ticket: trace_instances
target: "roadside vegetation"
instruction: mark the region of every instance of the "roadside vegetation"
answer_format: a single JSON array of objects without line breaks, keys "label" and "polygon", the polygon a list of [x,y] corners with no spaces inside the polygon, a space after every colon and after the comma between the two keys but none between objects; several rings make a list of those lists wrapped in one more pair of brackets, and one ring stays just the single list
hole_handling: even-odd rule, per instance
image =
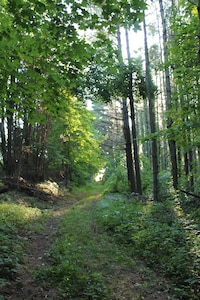
[{"label": "roadside vegetation", "polygon": [[[25,201],[23,199],[23,195],[21,195],[21,199],[17,202],[14,201],[14,196],[12,194],[1,195],[0,202],[0,287],[3,288],[5,284],[7,284],[9,280],[13,278],[18,270],[23,253],[23,249],[24,241],[22,234],[25,230],[31,230],[31,223],[42,217],[42,213],[40,208],[35,207],[27,206]],[[15,197],[17,197],[16,193]]]},{"label": "roadside vegetation", "polygon": [[[108,186],[97,184],[77,189],[72,192],[67,192],[66,200],[77,198],[77,203],[68,208],[64,208],[63,214],[52,245],[48,251],[49,261],[47,265],[37,267],[33,272],[35,284],[42,284],[43,288],[48,291],[52,286],[58,291],[59,299],[141,299],[199,299],[200,293],[199,289],[200,261],[199,229],[200,209],[196,203],[183,195],[177,195],[158,203],[137,196],[124,193],[108,192]],[[10,193],[1,195],[0,212],[0,226],[1,230],[0,237],[0,282],[1,288],[9,284],[17,274],[19,266],[23,263],[24,247],[27,241],[26,236],[27,232],[42,231],[51,211],[62,207],[65,202],[45,203],[33,198]],[[5,299],[2,294],[1,299]]]},{"label": "roadside vegetation", "polygon": [[[181,206],[179,199],[165,201],[157,204],[150,201],[144,203],[140,200],[129,198],[125,194],[111,193],[101,194],[102,186],[95,190],[90,187],[84,190],[78,190],[73,194],[82,199],[73,208],[67,211],[60,226],[58,237],[50,250],[51,266],[39,268],[35,271],[36,280],[43,281],[46,289],[53,284],[58,288],[61,298],[84,299],[117,299],[116,275],[118,272],[117,281],[121,271],[125,269],[145,273],[156,271],[159,276],[160,282],[153,281],[140,283],[142,287],[138,293],[137,297],[147,297],[150,286],[165,287],[165,292],[172,294],[171,299],[198,299],[198,276],[199,272],[198,243],[198,236],[197,223],[194,222],[194,217],[198,222],[198,210],[195,209],[194,215],[188,214]],[[185,208],[188,200],[184,199]],[[164,284],[164,277],[167,281]]]}]

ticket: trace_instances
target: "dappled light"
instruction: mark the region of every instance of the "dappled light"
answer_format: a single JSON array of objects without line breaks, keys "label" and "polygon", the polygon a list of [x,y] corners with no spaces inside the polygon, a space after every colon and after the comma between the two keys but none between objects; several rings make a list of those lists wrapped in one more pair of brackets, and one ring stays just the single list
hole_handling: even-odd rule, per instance
[{"label": "dappled light", "polygon": [[[107,188],[102,184],[97,183],[78,188],[73,191],[59,189],[58,195],[53,202],[46,203],[44,207],[40,200],[18,194],[17,200],[14,195],[0,204],[0,224],[1,232],[0,237],[3,245],[0,256],[1,265],[0,276],[6,280],[2,287],[5,293],[11,294],[14,299],[32,294],[39,299],[47,293],[58,299],[78,297],[78,298],[95,299],[128,299],[132,296],[163,300],[180,298],[194,295],[193,300],[198,295],[199,253],[198,236],[194,223],[190,223],[187,215],[182,208],[181,198],[177,196],[176,200],[167,200],[156,203],[147,199],[143,201],[140,196],[106,192]],[[6,281],[12,280],[13,274],[17,274],[17,281],[12,281],[12,287],[8,293]],[[18,288],[18,279],[23,288]],[[27,269],[27,263],[33,267]],[[25,281],[28,275],[30,281]],[[23,255],[29,260],[22,259]],[[36,289],[37,285],[41,292]],[[9,264],[6,258],[9,257]]]},{"label": "dappled light", "polygon": [[103,180],[104,176],[106,170],[104,169],[103,169],[99,170],[100,171],[96,174],[95,174],[94,178],[96,182],[101,182]]},{"label": "dappled light", "polygon": [[1,0],[0,19],[0,230],[0,300],[38,299],[77,300],[142,300],[200,300],[200,83],[200,0],[183,1],[149,0],[53,0]]},{"label": "dappled light", "polygon": [[9,224],[13,226],[19,227],[23,227],[27,225],[30,222],[35,220],[40,217],[41,217],[42,213],[40,209],[36,208],[29,207],[22,205],[18,205],[10,202],[10,203],[5,202],[0,204],[0,222]]},{"label": "dappled light", "polygon": [[40,183],[39,182],[36,186],[40,188],[41,190],[45,192],[50,193],[56,196],[59,194],[59,185],[55,182],[49,181],[45,181],[47,182]]}]

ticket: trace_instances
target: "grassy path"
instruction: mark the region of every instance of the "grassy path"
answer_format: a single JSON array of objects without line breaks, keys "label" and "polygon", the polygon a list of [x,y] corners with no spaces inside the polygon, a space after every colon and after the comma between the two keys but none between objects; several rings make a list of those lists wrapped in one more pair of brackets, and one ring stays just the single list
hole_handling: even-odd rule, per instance
[{"label": "grassy path", "polygon": [[149,269],[140,261],[133,257],[129,253],[129,249],[116,244],[112,236],[107,234],[96,222],[96,205],[100,200],[102,196],[102,187],[98,186],[89,188],[83,192],[79,191],[75,193],[66,195],[58,200],[44,210],[43,216],[34,221],[29,229],[21,232],[20,239],[24,239],[23,257],[22,255],[21,265],[13,279],[3,288],[2,299],[9,300],[22,299],[26,300],[37,299],[75,299],[79,300],[84,299],[119,300],[156,299],[160,300],[173,299],[168,293],[168,286],[166,282]]}]

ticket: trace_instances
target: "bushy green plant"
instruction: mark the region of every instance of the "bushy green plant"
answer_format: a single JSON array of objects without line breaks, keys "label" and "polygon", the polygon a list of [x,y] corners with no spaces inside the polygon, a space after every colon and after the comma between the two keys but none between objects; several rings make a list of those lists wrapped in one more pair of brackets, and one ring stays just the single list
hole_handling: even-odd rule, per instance
[{"label": "bushy green plant", "polygon": [[109,232],[122,244],[129,244],[132,250],[133,254],[139,257],[149,266],[169,278],[173,280],[174,289],[181,299],[188,299],[188,295],[192,299],[198,299],[198,292],[197,284],[199,273],[196,266],[197,255],[191,255],[194,243],[189,242],[190,238],[178,215],[176,203],[171,201],[164,201],[160,203],[149,202],[145,205],[134,200],[125,201],[123,197],[120,201],[114,200],[114,196],[106,196],[99,202],[97,212],[97,221],[103,228]]},{"label": "bushy green plant", "polygon": [[108,192],[125,192],[129,191],[129,189],[127,177],[127,171],[123,166],[119,165],[118,167],[114,168],[110,167],[109,169],[106,169],[105,178],[105,186]]},{"label": "bushy green plant", "polygon": [[141,177],[142,187],[143,193],[148,194],[152,192],[153,180],[152,172],[152,168],[150,160],[147,156],[146,158],[143,154],[141,156],[140,154],[141,168]]},{"label": "bushy green plant", "polygon": [[32,221],[41,216],[41,212],[39,209],[26,207],[25,205],[20,205],[13,203],[9,202],[5,202],[0,204],[0,223],[11,225],[16,227],[17,228],[23,227],[31,221]]},{"label": "bushy green plant", "polygon": [[2,202],[0,205],[0,284],[4,284],[6,280],[12,278],[18,269],[22,253],[22,247],[23,245],[19,235],[19,230],[26,228],[29,224],[29,223],[37,218],[41,215],[41,211],[39,209],[26,207],[25,205],[19,205],[11,202],[8,197],[7,202]]},{"label": "bushy green plant", "polygon": [[16,228],[12,227],[8,225],[0,224],[0,287],[2,286],[3,287],[7,280],[12,278],[13,276],[16,272],[19,266],[19,262],[22,254],[22,244],[21,244],[16,236],[17,231]]},{"label": "bushy green plant", "polygon": [[171,175],[170,171],[168,171],[164,170],[164,171],[159,172],[158,176],[159,186],[159,197],[160,201],[162,201],[168,199],[173,199],[173,191]]}]

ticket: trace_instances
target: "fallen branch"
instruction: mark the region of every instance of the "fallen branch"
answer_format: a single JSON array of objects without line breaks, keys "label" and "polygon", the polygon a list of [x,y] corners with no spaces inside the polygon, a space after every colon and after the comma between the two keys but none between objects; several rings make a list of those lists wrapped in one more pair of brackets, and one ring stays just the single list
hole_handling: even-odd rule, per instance
[{"label": "fallen branch", "polygon": [[38,198],[43,201],[52,201],[52,198],[50,194],[43,191],[39,189],[33,185],[28,183],[24,180],[21,178],[7,178],[2,180],[5,185],[0,189],[0,193],[2,193],[6,192],[10,190],[17,190],[24,193],[29,196]]},{"label": "fallen branch", "polygon": [[179,189],[180,191],[186,194],[197,198],[200,199],[200,195],[195,194],[181,189]]}]

